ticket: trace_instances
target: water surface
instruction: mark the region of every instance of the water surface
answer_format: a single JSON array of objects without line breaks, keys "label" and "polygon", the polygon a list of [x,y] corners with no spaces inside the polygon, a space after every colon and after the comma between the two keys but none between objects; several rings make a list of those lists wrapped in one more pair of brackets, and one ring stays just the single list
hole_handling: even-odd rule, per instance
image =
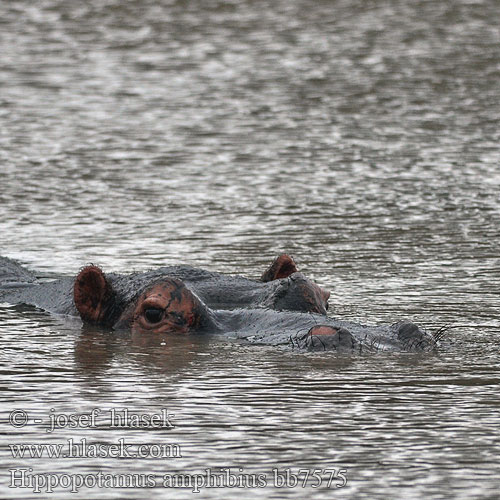
[{"label": "water surface", "polygon": [[[2,413],[1,496],[12,498],[41,498],[32,488],[9,489],[10,469],[28,467],[36,474],[190,474],[230,467],[235,474],[266,474],[268,488],[203,489],[203,498],[305,498],[489,498],[497,495],[500,447],[498,432],[499,336],[498,248],[500,221],[500,128],[500,32],[496,1],[228,1],[18,1],[0,4],[0,254],[16,258],[44,276],[72,275],[90,261],[109,271],[124,272],[180,263],[256,278],[279,251],[293,254],[301,270],[331,291],[330,313],[342,318],[373,324],[409,318],[431,331],[450,326],[437,354],[389,354],[340,356],[330,353],[307,354],[212,339],[140,338],[83,328],[80,323],[29,309],[0,306]],[[89,458],[14,458],[6,445],[33,443],[65,444],[85,438],[91,443],[178,443],[183,457],[165,459]],[[95,408],[154,414],[168,408],[174,429],[115,429],[103,416],[98,427],[46,430],[51,414],[83,414]],[[346,469],[347,484],[343,489],[272,488],[272,469]],[[147,490],[82,488],[73,498],[192,497],[191,489],[169,490],[158,486]],[[34,422],[17,429],[6,422],[13,409],[24,409]],[[56,488],[51,498],[67,498],[68,489]]]}]

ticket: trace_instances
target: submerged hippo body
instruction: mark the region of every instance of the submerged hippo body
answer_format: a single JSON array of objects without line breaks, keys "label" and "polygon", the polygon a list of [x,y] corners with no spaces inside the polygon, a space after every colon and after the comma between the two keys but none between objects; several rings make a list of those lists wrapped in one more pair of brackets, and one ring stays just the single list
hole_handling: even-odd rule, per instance
[{"label": "submerged hippo body", "polygon": [[119,329],[129,329],[136,333],[221,334],[259,344],[286,345],[300,349],[349,351],[367,349],[410,350],[431,350],[436,346],[433,336],[421,331],[413,323],[403,322],[392,325],[366,326],[326,317],[328,293],[297,272],[296,266],[290,257],[283,255],[275,260],[259,282],[240,277],[232,277],[184,266],[167,267],[147,272],[127,275],[105,274],[97,266],[87,266],[74,278],[64,278],[46,283],[39,281],[36,275],[8,259],[0,258],[0,302],[15,304],[30,304],[54,313],[80,316],[84,322]]}]

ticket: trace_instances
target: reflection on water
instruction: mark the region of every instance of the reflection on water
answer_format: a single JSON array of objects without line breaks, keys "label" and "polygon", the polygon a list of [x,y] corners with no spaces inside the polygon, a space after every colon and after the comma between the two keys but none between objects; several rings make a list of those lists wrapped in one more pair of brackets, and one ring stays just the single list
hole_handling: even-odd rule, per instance
[{"label": "reflection on water", "polygon": [[[330,312],[350,320],[374,323],[408,317],[431,330],[451,326],[437,354],[389,354],[370,356],[336,356],[248,346],[219,339],[140,337],[85,328],[77,321],[55,318],[32,309],[0,308],[2,412],[22,408],[45,423],[15,428],[2,421],[3,443],[66,443],[69,438],[106,443],[179,443],[182,459],[32,459],[25,462],[36,472],[164,474],[173,471],[196,473],[208,468],[229,467],[272,477],[272,468],[347,468],[348,484],[339,494],[354,498],[490,498],[496,495],[500,445],[497,435],[499,364],[498,242],[500,222],[499,177],[499,32],[495,2],[418,2],[150,1],[19,1],[0,4],[0,254],[19,259],[46,276],[76,273],[83,264],[94,261],[108,271],[126,271],[182,262],[219,271],[258,277],[271,258],[284,249],[295,256],[302,271],[332,291]],[[126,408],[148,414],[168,407],[176,427],[170,430],[89,428],[44,430],[50,412],[83,413],[95,409]],[[303,488],[241,490],[237,494],[247,497],[303,498]],[[1,473],[2,497],[35,498],[29,489],[7,489],[9,474]],[[116,498],[116,490],[89,488],[74,497]],[[22,464],[3,445],[0,462],[4,471]],[[205,489],[204,498],[234,497],[235,490]],[[333,495],[324,487],[306,492],[322,499]],[[137,491],[122,489],[119,496],[136,499]],[[159,486],[146,494],[161,499],[165,493]],[[190,490],[175,490],[176,499],[191,496]],[[54,498],[67,498],[67,490],[56,489]]]}]

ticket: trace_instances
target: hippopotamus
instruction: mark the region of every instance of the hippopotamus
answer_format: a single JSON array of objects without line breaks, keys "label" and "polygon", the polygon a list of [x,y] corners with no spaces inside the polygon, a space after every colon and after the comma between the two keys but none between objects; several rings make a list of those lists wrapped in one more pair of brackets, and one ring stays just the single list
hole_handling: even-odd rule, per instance
[{"label": "hippopotamus", "polygon": [[326,316],[329,293],[299,272],[293,259],[282,253],[264,273],[259,281],[237,276],[228,276],[187,266],[161,267],[151,271],[127,274],[104,273],[99,267],[92,264],[85,267],[74,277],[63,277],[47,283],[38,279],[35,274],[10,259],[0,257],[0,302],[32,305],[53,313],[68,315],[79,315],[84,323],[120,330],[125,329],[141,334],[220,334],[258,344],[286,345],[296,349],[345,351],[370,350],[396,350],[427,351],[435,349],[436,341],[432,335],[421,330],[411,322],[401,321],[392,325],[366,326]]},{"label": "hippopotamus", "polygon": [[[114,294],[116,301],[113,306],[116,310],[120,309],[120,302],[128,303],[143,288],[167,278],[181,280],[205,305],[212,309],[263,308],[319,313],[326,314],[330,293],[307,278],[299,272],[293,258],[286,254],[281,254],[272,263],[258,281],[238,276],[230,276],[188,266],[178,266],[162,267],[151,271],[121,275],[112,273],[106,274],[106,279],[118,293]],[[80,288],[98,267],[89,265],[81,271],[76,279],[72,277],[64,277],[49,283],[40,281],[34,273],[5,257],[0,257],[0,298],[5,302],[30,304],[54,313],[70,315],[76,315],[80,312],[78,299]],[[106,316],[105,325],[113,326],[113,314]]]}]

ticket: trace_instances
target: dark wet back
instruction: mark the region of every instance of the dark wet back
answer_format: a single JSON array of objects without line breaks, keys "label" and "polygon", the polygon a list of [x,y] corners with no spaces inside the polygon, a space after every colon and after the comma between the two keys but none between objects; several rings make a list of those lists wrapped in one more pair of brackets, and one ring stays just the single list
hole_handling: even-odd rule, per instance
[{"label": "dark wet back", "polygon": [[321,289],[308,278],[301,273],[295,273],[286,278],[280,278],[264,283],[239,276],[227,275],[206,272],[195,269],[181,267],[179,268],[166,268],[165,273],[175,276],[182,280],[190,290],[194,293],[209,307],[213,309],[264,308],[279,311],[312,312],[326,315],[326,300]]}]

